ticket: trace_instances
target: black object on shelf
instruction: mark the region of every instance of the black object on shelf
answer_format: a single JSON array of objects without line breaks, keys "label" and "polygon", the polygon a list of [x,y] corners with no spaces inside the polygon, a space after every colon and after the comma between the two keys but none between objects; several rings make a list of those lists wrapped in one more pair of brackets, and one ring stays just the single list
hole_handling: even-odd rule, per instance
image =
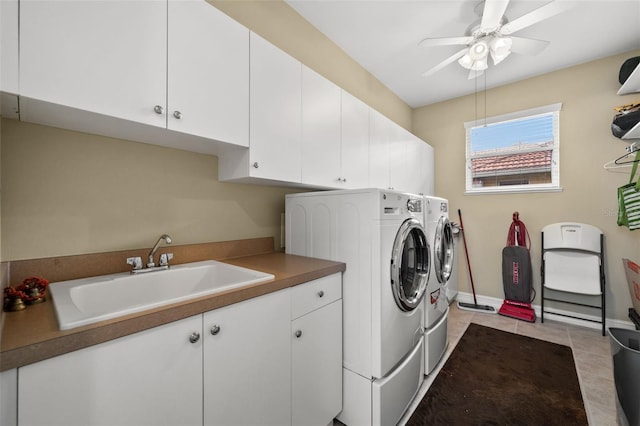
[{"label": "black object on shelf", "polygon": [[640,330],[640,315],[636,312],[634,308],[629,308],[629,313],[628,315],[634,324],[636,328],[636,330]]}]

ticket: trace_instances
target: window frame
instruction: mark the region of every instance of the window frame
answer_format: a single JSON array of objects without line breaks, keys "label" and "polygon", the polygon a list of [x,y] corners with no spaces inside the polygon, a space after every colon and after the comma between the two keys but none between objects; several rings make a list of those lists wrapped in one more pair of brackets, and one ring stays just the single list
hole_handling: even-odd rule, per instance
[{"label": "window frame", "polygon": [[[560,163],[559,159],[560,141],[560,112],[562,108],[562,103],[558,103],[548,105],[491,117],[487,117],[480,120],[469,121],[464,123],[465,131],[465,195],[484,194],[517,193],[542,192],[555,192],[562,191],[560,184]],[[473,187],[471,139],[473,129],[490,125],[536,117],[544,115],[551,115],[553,120],[553,145],[551,151],[551,183],[539,184],[530,184],[508,185],[481,187]]]}]

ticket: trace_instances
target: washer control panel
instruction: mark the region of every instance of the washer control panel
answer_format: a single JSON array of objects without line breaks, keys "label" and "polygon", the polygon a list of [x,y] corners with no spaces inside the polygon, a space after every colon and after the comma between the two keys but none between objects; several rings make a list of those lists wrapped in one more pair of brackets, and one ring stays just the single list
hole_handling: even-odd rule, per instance
[{"label": "washer control panel", "polygon": [[422,212],[422,199],[413,199],[409,198],[407,201],[407,210],[410,212],[414,213],[418,213]]}]

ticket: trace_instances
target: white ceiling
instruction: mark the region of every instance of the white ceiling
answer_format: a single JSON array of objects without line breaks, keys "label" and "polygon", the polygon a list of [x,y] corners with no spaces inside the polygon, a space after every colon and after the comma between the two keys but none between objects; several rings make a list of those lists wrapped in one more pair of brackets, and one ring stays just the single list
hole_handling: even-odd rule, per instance
[{"label": "white ceiling", "polygon": [[[423,38],[463,36],[470,25],[479,18],[474,10],[481,1],[477,0],[287,0],[288,4],[413,108],[473,93],[477,86],[482,89],[495,87],[600,58],[640,48],[640,0],[555,0],[572,5],[569,10],[517,32],[516,36],[551,41],[550,45],[538,56],[511,55],[495,67],[491,64],[485,74],[477,79],[468,80],[468,71],[455,62],[429,77],[423,77],[422,73],[459,51],[465,46],[418,46]],[[511,21],[549,2],[534,0],[512,0],[506,10],[506,16]],[[617,80],[617,73],[601,77]]]}]

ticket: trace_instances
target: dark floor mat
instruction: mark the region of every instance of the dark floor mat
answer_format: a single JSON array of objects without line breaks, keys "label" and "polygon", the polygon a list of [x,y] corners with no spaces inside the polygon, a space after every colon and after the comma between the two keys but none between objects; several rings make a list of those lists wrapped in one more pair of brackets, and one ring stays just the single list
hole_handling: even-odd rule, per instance
[{"label": "dark floor mat", "polygon": [[409,426],[430,425],[588,425],[571,347],[564,346],[471,323],[408,422]]}]

